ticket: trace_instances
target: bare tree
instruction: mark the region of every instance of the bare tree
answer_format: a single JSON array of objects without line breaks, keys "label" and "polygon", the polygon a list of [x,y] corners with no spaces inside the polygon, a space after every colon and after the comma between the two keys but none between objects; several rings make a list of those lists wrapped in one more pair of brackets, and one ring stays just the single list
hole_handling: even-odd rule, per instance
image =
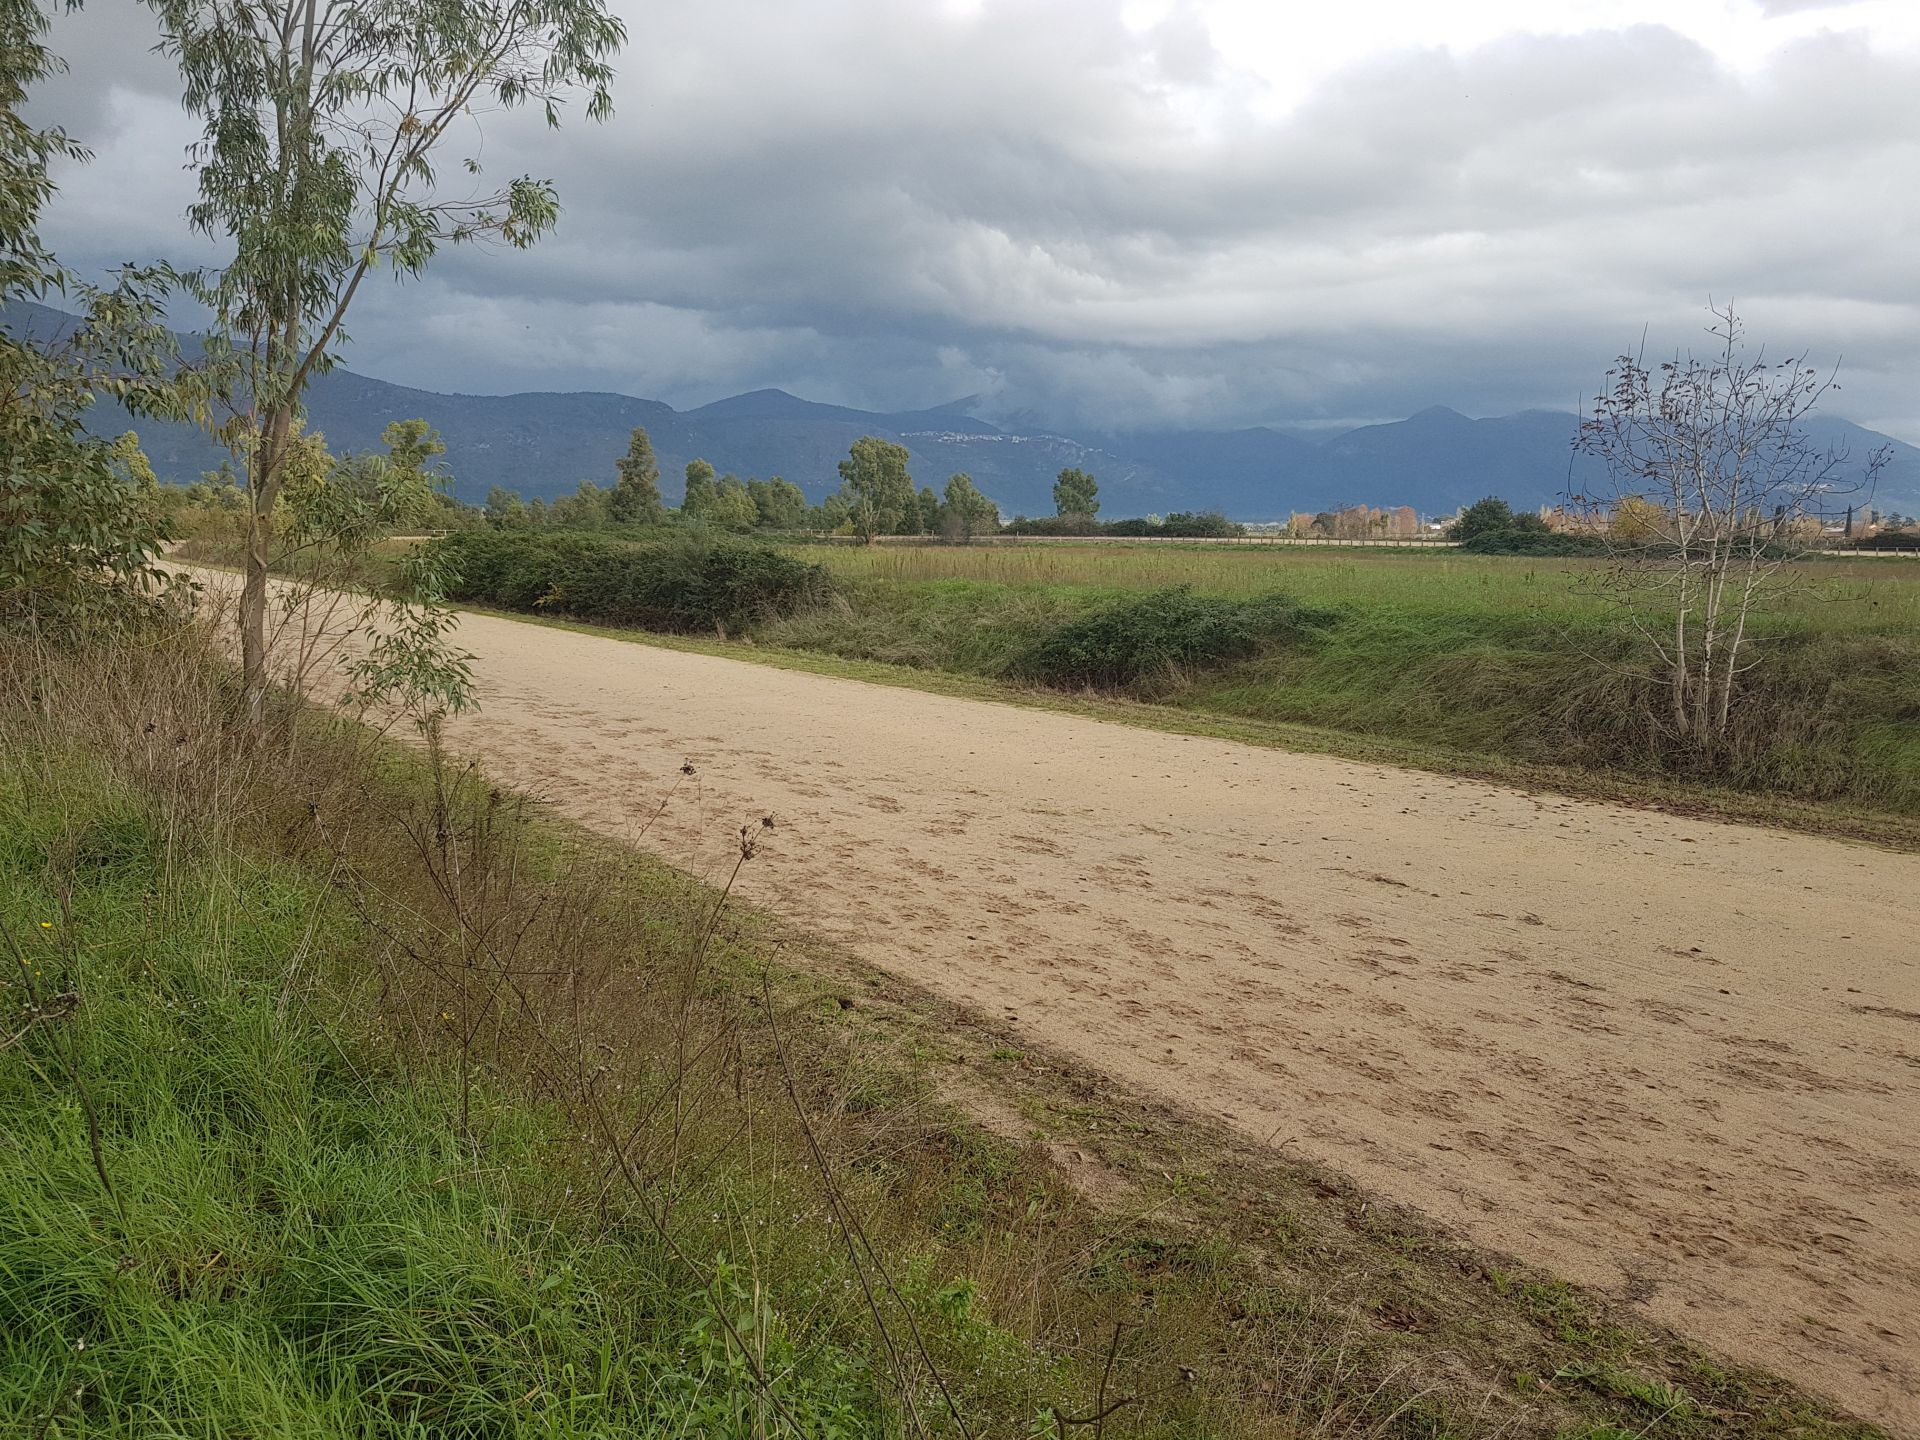
[{"label": "bare tree", "polygon": [[1751,622],[1792,579],[1792,563],[1822,541],[1822,511],[1832,508],[1833,496],[1868,489],[1890,455],[1876,450],[1858,471],[1850,471],[1845,450],[1817,446],[1806,421],[1836,382],[1808,364],[1805,352],[1774,361],[1748,349],[1736,309],[1709,304],[1714,350],[1704,359],[1688,353],[1650,368],[1641,357],[1620,356],[1574,442],[1577,451],[1600,460],[1604,477],[1592,492],[1570,497],[1608,539],[1608,586],[1654,657],[1667,691],[1665,720],[1678,741],[1711,754],[1727,737],[1743,675],[1760,662]]}]

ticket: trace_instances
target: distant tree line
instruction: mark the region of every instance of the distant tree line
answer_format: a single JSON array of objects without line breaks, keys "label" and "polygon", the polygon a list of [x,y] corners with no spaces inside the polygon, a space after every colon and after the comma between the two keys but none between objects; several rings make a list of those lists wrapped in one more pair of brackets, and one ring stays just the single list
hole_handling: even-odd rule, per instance
[{"label": "distant tree line", "polygon": [[1216,514],[1182,514],[1107,522],[1097,520],[1100,504],[1096,476],[1075,466],[1060,470],[1053,489],[1055,516],[1003,523],[998,505],[964,472],[951,475],[941,491],[914,485],[907,448],[872,435],[858,439],[838,466],[841,486],[814,505],[792,481],[720,475],[704,457],[687,464],[681,505],[669,508],[661,495],[659,465],[644,427],[634,428],[611,490],[585,480],[572,492],[553,501],[527,500],[506,487],[493,487],[481,512],[487,525],[502,529],[577,531],[692,523],[730,532],[846,534],[868,542],[887,536],[935,537],[962,543],[995,533],[1081,535],[1220,537],[1244,534],[1244,529]]},{"label": "distant tree line", "polygon": [[[1141,538],[1229,538],[1246,534],[1244,527],[1213,511],[1101,521],[1097,477],[1079,467],[1062,468],[1053,487],[1055,515],[1003,521],[998,505],[964,472],[951,475],[941,490],[914,485],[907,448],[872,435],[858,439],[838,466],[840,486],[816,504],[794,483],[778,475],[765,479],[717,473],[711,462],[699,457],[686,464],[681,502],[670,506],[662,494],[659,462],[644,426],[632,429],[626,452],[614,460],[610,486],[583,479],[572,492],[548,500],[494,485],[480,506],[463,505],[448,493],[445,469],[429,467],[446,448],[422,420],[391,425],[385,438],[402,468],[433,480],[390,518],[397,530],[448,532],[476,528],[533,532],[639,531],[692,525],[727,533],[848,535],[868,542],[894,536],[937,538],[962,544],[991,534]],[[248,501],[243,479],[225,466],[187,487],[163,487],[186,535],[214,535],[233,527],[221,518],[245,517]],[[324,439],[315,433],[299,440],[312,455],[294,462],[317,474],[367,472],[371,457],[324,458]]]},{"label": "distant tree line", "polygon": [[1173,512],[1163,516],[1154,515],[1103,522],[1084,515],[1059,515],[1035,518],[1017,517],[1003,527],[1002,534],[1025,536],[1133,538],[1225,539],[1243,537],[1247,532],[1246,527],[1216,512]]},{"label": "distant tree line", "polygon": [[494,486],[479,513],[487,525],[501,529],[584,531],[694,524],[729,532],[848,534],[867,540],[894,535],[936,537],[965,541],[1000,530],[998,506],[964,472],[951,475],[942,492],[912,484],[906,448],[869,435],[856,442],[838,468],[842,485],[817,504],[811,504],[799,486],[780,476],[763,479],[718,474],[710,461],[697,457],[686,466],[681,504],[670,508],[662,498],[658,463],[645,428],[633,429],[627,453],[616,462],[614,486],[607,489],[590,480],[555,501],[527,500],[506,487]]}]

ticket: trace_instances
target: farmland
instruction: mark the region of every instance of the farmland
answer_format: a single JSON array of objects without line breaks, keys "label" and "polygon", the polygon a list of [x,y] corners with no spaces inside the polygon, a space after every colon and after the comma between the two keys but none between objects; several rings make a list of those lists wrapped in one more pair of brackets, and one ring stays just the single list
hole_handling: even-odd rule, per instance
[{"label": "farmland", "polygon": [[[1020,589],[1117,592],[1187,585],[1208,593],[1242,597],[1280,589],[1308,602],[1366,604],[1494,617],[1524,616],[1572,625],[1597,623],[1609,610],[1600,586],[1604,561],[1472,555],[1445,548],[1335,548],[1154,542],[1068,544],[808,546],[804,553],[848,580],[913,584],[964,582]],[[1823,558],[1804,562],[1805,583],[1784,597],[1782,626],[1826,632],[1920,630],[1920,567],[1900,560]]]}]

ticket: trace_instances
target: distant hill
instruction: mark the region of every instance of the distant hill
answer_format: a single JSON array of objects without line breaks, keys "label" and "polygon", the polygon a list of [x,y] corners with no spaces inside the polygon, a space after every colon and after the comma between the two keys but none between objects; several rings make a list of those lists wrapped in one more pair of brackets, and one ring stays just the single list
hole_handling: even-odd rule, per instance
[{"label": "distant hill", "polygon": [[[1402,420],[1317,438],[1261,427],[1225,431],[1177,430],[1067,435],[1031,428],[1005,429],[970,415],[971,397],[925,411],[878,413],[812,402],[778,390],[757,390],[683,412],[657,401],[599,392],[533,392],[501,396],[440,394],[339,371],[317,378],[309,393],[310,421],[337,451],[373,448],[388,421],[422,416],[442,432],[458,496],[478,502],[494,484],[546,499],[570,491],[584,478],[610,485],[633,426],[647,427],[662,466],[664,491],[675,500],[686,462],[702,456],[723,473],[790,479],[816,501],[838,486],[837,464],[861,435],[875,434],[907,446],[915,481],[939,489],[953,472],[966,471],[1007,513],[1050,514],[1052,479],[1066,465],[1090,469],[1100,480],[1103,516],[1216,509],[1240,520],[1266,520],[1353,503],[1413,506],[1425,515],[1445,514],[1490,493],[1527,508],[1550,502],[1592,474],[1570,452],[1577,416],[1544,410],[1476,420],[1438,405]],[[1882,444],[1895,452],[1872,503],[1906,513],[1920,512],[1920,450],[1838,418],[1820,417],[1810,426],[1816,442],[1843,444],[1857,461]],[[142,443],[161,477],[185,482],[218,465],[222,453],[191,427],[139,424]],[[46,307],[18,304],[0,315],[9,330],[55,337],[72,326],[72,317]],[[110,406],[97,421],[103,433],[130,427]]]}]

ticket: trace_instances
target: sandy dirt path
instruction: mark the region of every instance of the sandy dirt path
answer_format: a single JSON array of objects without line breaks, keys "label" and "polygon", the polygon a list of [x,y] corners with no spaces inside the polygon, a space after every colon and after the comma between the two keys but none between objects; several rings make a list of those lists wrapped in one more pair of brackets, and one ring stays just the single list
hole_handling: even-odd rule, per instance
[{"label": "sandy dirt path", "polygon": [[771,813],[778,824],[740,882],[745,898],[1043,1044],[1338,1169],[1485,1244],[1607,1291],[1735,1359],[1766,1365],[1896,1430],[1920,1434],[1920,858],[1842,842],[1525,793],[1462,780],[841,680],[474,615],[462,620],[484,708],[452,724],[450,737],[494,774],[608,835],[630,837],[690,759],[698,769],[640,843],[693,872],[725,874],[736,828]]}]

